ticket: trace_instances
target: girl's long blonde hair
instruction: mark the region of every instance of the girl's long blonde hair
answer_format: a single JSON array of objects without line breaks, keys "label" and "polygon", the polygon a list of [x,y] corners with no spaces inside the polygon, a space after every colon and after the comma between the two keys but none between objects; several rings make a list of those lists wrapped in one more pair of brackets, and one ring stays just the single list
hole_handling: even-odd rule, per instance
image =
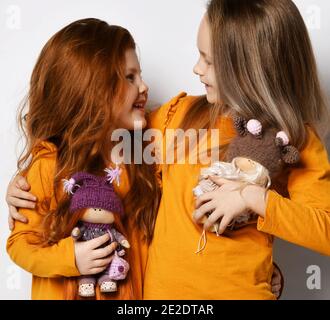
[{"label": "girl's long blonde hair", "polygon": [[236,113],[248,119],[257,118],[263,123],[273,126],[288,133],[291,144],[301,149],[307,140],[306,124],[319,131],[320,136],[325,135],[325,126],[329,121],[329,114],[325,97],[321,90],[316,63],[307,29],[302,17],[294,3],[290,0],[211,0],[208,5],[207,15],[212,37],[212,50],[217,82],[220,103],[212,106],[207,103],[205,97],[201,97],[192,107],[182,123],[182,128],[195,127],[211,127],[222,112]]}]

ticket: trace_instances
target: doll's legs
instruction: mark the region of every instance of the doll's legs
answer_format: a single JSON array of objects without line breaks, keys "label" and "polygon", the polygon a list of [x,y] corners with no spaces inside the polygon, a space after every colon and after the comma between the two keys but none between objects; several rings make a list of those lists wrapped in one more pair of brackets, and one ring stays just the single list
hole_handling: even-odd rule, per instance
[{"label": "doll's legs", "polygon": [[78,282],[79,290],[78,288],[79,296],[84,297],[91,297],[95,296],[95,287],[96,281],[95,277],[89,276],[80,276]]},{"label": "doll's legs", "polygon": [[117,290],[117,282],[110,278],[110,265],[109,265],[106,270],[102,273],[98,279],[98,283],[100,287],[100,291],[103,293],[116,292]]}]

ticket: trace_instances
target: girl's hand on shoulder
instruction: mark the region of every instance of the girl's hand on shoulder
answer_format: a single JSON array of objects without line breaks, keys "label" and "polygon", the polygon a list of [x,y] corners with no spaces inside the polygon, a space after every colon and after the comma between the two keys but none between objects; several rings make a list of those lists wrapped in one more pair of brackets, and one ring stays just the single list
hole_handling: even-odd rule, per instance
[{"label": "girl's hand on shoulder", "polygon": [[100,248],[101,246],[110,240],[109,234],[105,234],[89,241],[75,241],[75,259],[77,268],[81,275],[87,275],[96,274],[101,272],[105,270],[113,259],[113,253],[117,246],[116,241],[110,244],[103,248]]},{"label": "girl's hand on shoulder", "polygon": [[284,283],[284,278],[282,273],[279,267],[274,263],[274,268],[271,281],[271,286],[272,286],[271,290],[272,292],[276,297],[278,299],[281,297],[283,289]]},{"label": "girl's hand on shoulder", "polygon": [[24,177],[17,175],[9,184],[7,190],[6,197],[6,201],[8,205],[9,209],[8,223],[11,231],[14,227],[14,221],[17,220],[24,223],[28,223],[28,219],[23,215],[19,213],[17,208],[23,208],[34,209],[36,204],[37,198],[32,194],[28,192],[31,188],[27,181]]}]

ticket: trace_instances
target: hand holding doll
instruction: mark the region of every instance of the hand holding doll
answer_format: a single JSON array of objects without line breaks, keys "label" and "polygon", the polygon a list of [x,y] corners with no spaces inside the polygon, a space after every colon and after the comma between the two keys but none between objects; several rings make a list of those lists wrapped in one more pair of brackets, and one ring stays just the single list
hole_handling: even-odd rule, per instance
[{"label": "hand holding doll", "polygon": [[[281,172],[284,166],[288,164],[293,164],[299,162],[299,153],[297,149],[289,144],[288,136],[283,131],[279,131],[273,128],[263,128],[260,122],[256,120],[247,121],[238,117],[234,119],[234,124],[238,134],[231,142],[226,153],[224,162],[214,162],[211,167],[202,170],[198,185],[194,188],[193,192],[197,198],[196,205],[197,209],[194,214],[194,219],[199,223],[204,224],[204,228],[219,235],[223,233],[226,228],[237,229],[251,223],[256,223],[256,214],[250,211],[242,195],[247,186],[254,186],[265,195],[272,182]],[[203,232],[204,244],[206,243],[205,232]]]},{"label": "hand holding doll", "polygon": [[111,243],[117,243],[115,254],[108,266],[103,272],[95,275],[85,275],[79,277],[78,286],[78,292],[81,297],[90,297],[95,296],[95,287],[97,283],[100,287],[100,292],[105,293],[117,291],[117,280],[121,280],[125,279],[129,268],[128,262],[121,257],[125,255],[125,249],[130,247],[129,243],[125,236],[117,230],[120,219],[124,214],[122,202],[115,192],[113,186],[107,177],[96,176],[88,173],[81,172],[76,174],[69,180],[65,180],[65,190],[72,195],[70,206],[70,212],[78,217],[79,220],[77,225],[72,231],[71,235],[77,241],[87,241],[101,237],[105,235],[109,235],[109,241],[103,244],[100,248],[104,248]]}]

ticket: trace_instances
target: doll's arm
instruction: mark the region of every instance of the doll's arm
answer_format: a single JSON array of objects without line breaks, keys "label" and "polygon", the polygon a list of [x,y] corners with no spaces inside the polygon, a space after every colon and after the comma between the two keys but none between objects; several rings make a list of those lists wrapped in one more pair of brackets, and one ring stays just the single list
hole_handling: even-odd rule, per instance
[{"label": "doll's arm", "polygon": [[[23,214],[28,217],[28,223],[26,224],[16,221],[15,226],[7,242],[7,251],[13,261],[19,266],[29,272],[37,276],[42,277],[78,276],[80,274],[75,263],[74,242],[71,236],[61,240],[56,244],[43,247],[40,244],[42,238],[43,228],[42,226],[44,215],[40,210],[22,208],[18,210]],[[38,197],[37,207],[41,208],[41,201],[52,196],[53,175],[55,166],[55,159],[47,158],[41,158],[33,163],[27,175],[28,182],[31,186],[31,192]]]},{"label": "doll's arm", "polygon": [[116,241],[125,248],[130,248],[130,245],[128,241],[120,232],[113,228],[112,229],[111,231]]}]

